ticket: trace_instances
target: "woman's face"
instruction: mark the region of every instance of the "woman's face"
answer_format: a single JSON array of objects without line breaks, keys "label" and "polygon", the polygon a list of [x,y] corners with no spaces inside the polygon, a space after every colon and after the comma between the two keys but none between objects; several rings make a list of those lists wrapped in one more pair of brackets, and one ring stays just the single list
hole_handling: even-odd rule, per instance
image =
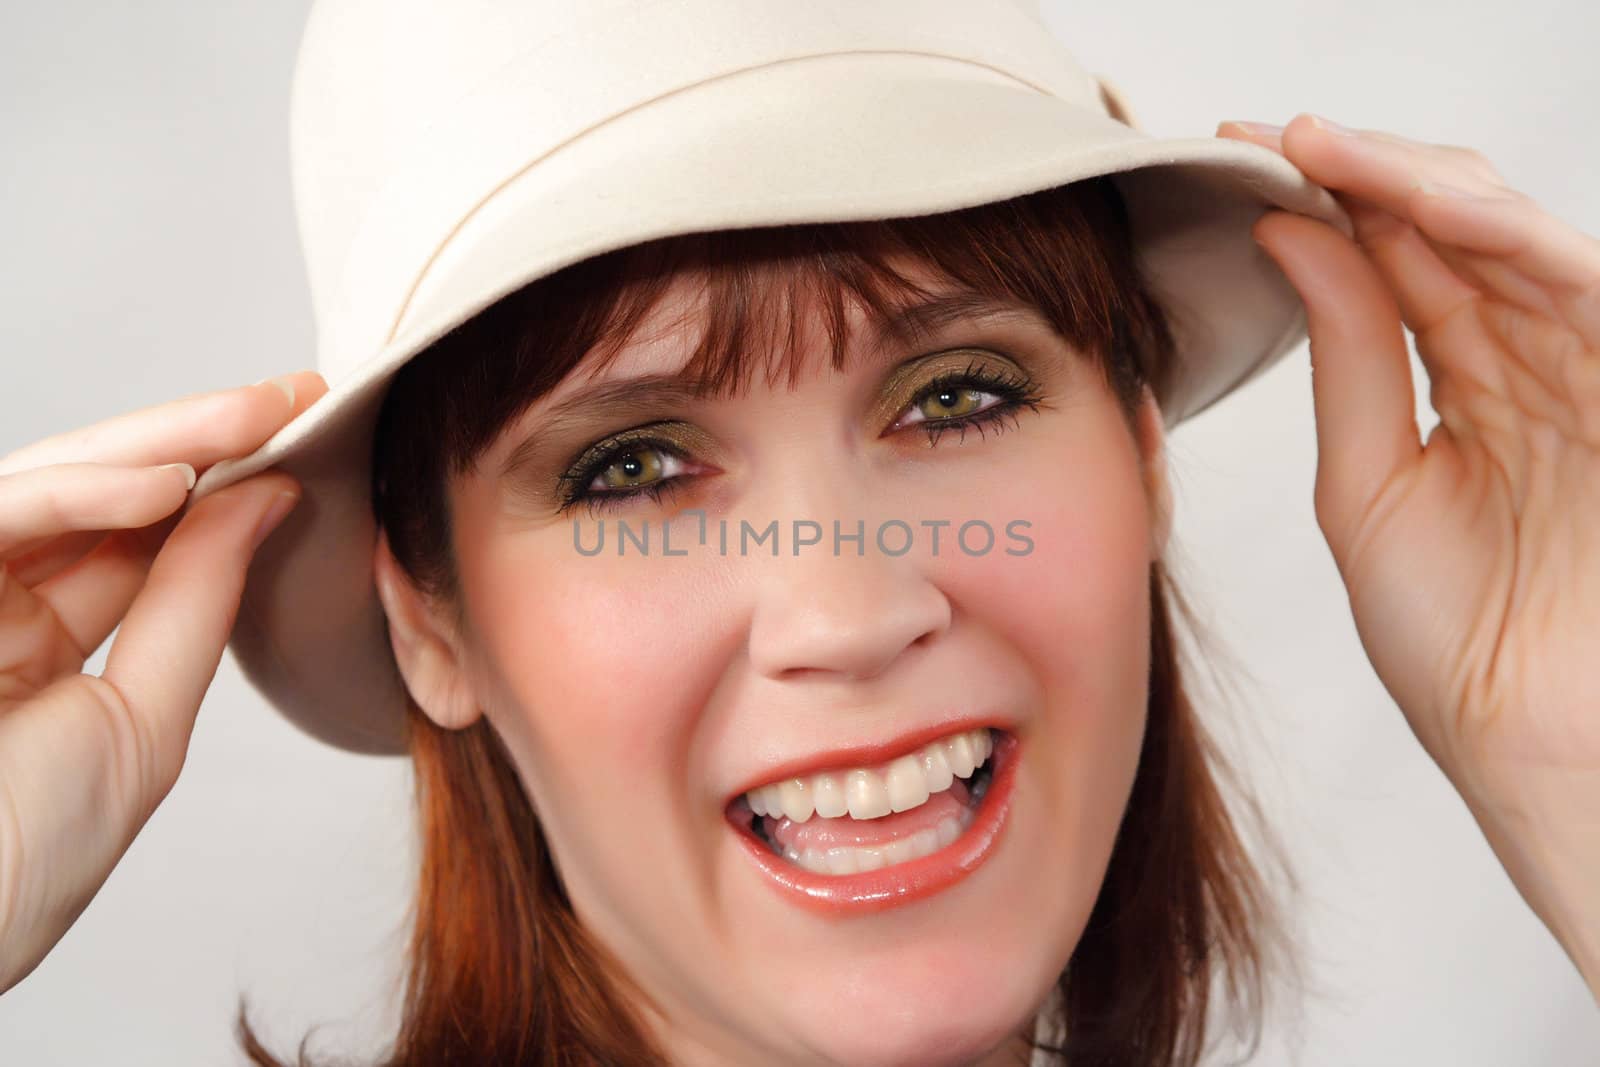
[{"label": "woman's face", "polygon": [[[1159,455],[1159,419],[1149,395],[1134,434],[1093,364],[1024,309],[966,315],[913,347],[881,341],[858,313],[845,371],[830,368],[824,331],[805,336],[805,375],[792,387],[757,374],[749,391],[724,399],[618,395],[616,386],[678,371],[698,340],[697,290],[678,282],[615,362],[591,379],[585,366],[520,416],[451,492],[468,636],[460,645],[460,675],[513,754],[578,917],[649,995],[648,1019],[680,1062],[890,1064],[974,1063],[1016,1042],[1074,950],[1100,885],[1134,777],[1146,717],[1150,563],[1165,535],[1141,455]],[[603,496],[600,511],[568,498],[577,492]],[[614,450],[616,434],[650,424]]]}]

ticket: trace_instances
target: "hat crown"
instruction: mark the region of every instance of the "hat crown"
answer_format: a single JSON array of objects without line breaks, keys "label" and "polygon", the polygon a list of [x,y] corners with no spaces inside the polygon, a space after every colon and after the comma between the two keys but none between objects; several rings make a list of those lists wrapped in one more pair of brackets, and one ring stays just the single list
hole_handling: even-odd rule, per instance
[{"label": "hat crown", "polygon": [[319,365],[332,381],[393,335],[408,293],[457,225],[509,178],[620,113],[693,85],[759,67],[848,52],[908,53],[947,58],[984,67],[1052,96],[1099,109],[1097,82],[1049,32],[1030,0],[581,0],[450,0],[319,0],[312,9],[300,47],[292,87],[290,146],[295,209],[319,332]]}]

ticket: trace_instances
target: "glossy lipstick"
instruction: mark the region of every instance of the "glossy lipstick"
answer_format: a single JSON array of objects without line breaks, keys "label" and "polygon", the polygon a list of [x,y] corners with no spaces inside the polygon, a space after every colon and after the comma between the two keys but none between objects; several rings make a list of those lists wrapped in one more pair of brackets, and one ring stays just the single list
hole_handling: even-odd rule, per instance
[{"label": "glossy lipstick", "polygon": [[867,914],[924,898],[955,884],[981,866],[997,847],[1007,822],[1017,765],[1017,739],[1012,733],[998,733],[991,758],[992,779],[974,814],[972,824],[951,844],[918,859],[855,874],[841,875],[818,874],[800,867],[773,852],[749,827],[730,818],[741,843],[771,884],[798,904],[822,913],[837,915]]}]

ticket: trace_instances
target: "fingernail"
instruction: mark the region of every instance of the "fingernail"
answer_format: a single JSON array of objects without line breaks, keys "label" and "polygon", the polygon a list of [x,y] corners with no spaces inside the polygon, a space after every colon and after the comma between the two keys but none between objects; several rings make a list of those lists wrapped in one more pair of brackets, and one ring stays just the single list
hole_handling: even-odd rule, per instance
[{"label": "fingernail", "polygon": [[254,387],[269,383],[277,387],[287,398],[291,406],[294,404],[295,394],[293,386],[286,375],[277,377],[266,378],[254,383]]},{"label": "fingernail", "polygon": [[1254,135],[1267,136],[1278,136],[1283,132],[1283,126],[1266,123],[1240,120],[1227,120],[1221,125],[1231,125],[1236,126]]},{"label": "fingernail", "polygon": [[1326,118],[1313,114],[1309,116],[1312,125],[1332,133],[1344,136],[1351,135],[1352,131]]},{"label": "fingernail", "polygon": [[196,473],[193,467],[189,464],[180,462],[160,465],[155,469],[181,469],[185,474],[187,485],[187,489],[192,490],[196,482]]},{"label": "fingernail", "polygon": [[279,493],[260,520],[253,536],[252,551],[259,547],[264,540],[298,502],[300,494],[292,491],[283,491]]}]

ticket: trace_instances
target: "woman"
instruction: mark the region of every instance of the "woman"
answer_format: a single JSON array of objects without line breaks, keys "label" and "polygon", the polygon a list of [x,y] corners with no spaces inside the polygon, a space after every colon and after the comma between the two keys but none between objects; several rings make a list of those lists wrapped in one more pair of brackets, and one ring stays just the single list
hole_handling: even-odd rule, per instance
[{"label": "woman", "polygon": [[[395,1062],[1012,1062],[1058,981],[1072,1062],[1193,1062],[1212,979],[1250,980],[1268,941],[1174,667],[1160,559],[1166,538],[1161,416],[1179,375],[1168,313],[1137,276],[1115,189],[1091,180],[899,224],[786,229],[633,245],[542,278],[399,367],[374,432],[375,580],[395,664],[412,704],[408,740],[425,791],[425,863],[408,1011]],[[1350,211],[1359,241],[1308,217],[1269,212],[1252,230],[1306,303],[1313,347],[1319,448],[1317,507],[1369,655],[1425,747],[1466,799],[1517,886],[1595,987],[1594,851],[1579,817],[1593,803],[1583,719],[1586,564],[1581,551],[1585,376],[1593,377],[1595,245],[1512,194],[1473,156],[1377,135],[1337,136],[1305,117],[1284,130],[1221,129],[1279,152]],[[0,951],[9,987],[58,939],[177,773],[195,710],[228,634],[250,554],[299,489],[279,472],[216,489],[174,522],[194,470],[249,453],[320,397],[326,384],[311,376],[191,401],[28,448],[7,460],[13,703],[0,725],[13,883]],[[597,382],[677,369],[688,353],[741,389],[645,408],[573,404]],[[590,553],[602,514],[671,535],[687,557]],[[1401,322],[1418,331],[1443,428],[1416,442]],[[897,520],[915,536],[980,520],[1013,540],[899,551]],[[779,521],[783,550],[720,551],[717,520]],[[865,519],[865,537],[830,555],[797,522]],[[120,617],[124,620],[103,680],[74,672]],[[76,561],[93,530],[144,530]],[[100,759],[114,785],[111,801],[77,785]]]}]

